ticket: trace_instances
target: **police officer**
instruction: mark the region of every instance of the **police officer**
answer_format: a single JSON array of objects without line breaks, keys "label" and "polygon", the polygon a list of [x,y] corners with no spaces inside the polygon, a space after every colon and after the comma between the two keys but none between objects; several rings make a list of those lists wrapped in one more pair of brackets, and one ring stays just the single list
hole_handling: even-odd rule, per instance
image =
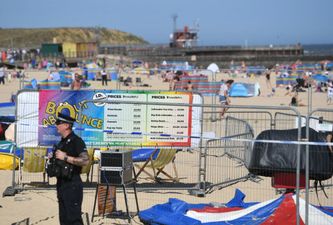
[{"label": "police officer", "polygon": [[57,145],[57,149],[55,152],[55,159],[62,160],[72,165],[72,171],[71,178],[57,177],[57,195],[59,206],[59,219],[61,225],[76,225],[83,224],[81,214],[81,208],[83,197],[83,186],[80,175],[81,167],[89,164],[89,159],[84,141],[74,133],[72,129],[75,119],[64,113],[59,113],[56,122],[57,131],[61,136],[61,141]]}]

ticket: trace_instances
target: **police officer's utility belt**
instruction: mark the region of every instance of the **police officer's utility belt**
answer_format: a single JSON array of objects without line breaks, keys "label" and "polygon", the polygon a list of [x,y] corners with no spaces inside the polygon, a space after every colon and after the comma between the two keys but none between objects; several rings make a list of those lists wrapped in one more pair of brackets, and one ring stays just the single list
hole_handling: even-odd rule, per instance
[{"label": "police officer's utility belt", "polygon": [[73,176],[74,172],[74,165],[68,163],[64,161],[57,159],[54,158],[56,157],[52,157],[47,164],[46,169],[46,171],[49,177],[55,177],[64,179],[69,180],[71,180]]}]

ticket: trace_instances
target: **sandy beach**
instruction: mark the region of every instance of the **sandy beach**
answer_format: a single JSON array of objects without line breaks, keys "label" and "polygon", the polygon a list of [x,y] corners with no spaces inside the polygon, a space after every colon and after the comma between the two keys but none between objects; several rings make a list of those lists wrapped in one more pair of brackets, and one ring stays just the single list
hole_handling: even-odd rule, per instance
[{"label": "sandy beach", "polygon": [[[0,199],[0,212],[1,224],[7,225],[30,217],[30,224],[46,225],[53,225],[58,224],[58,214],[56,192],[54,188],[47,189],[43,188],[30,188],[19,193],[12,197],[7,196]],[[249,182],[239,183],[230,187],[209,194],[204,198],[200,198],[190,195],[186,190],[170,190],[138,191],[140,209],[146,209],[157,203],[165,203],[170,198],[178,198],[193,203],[224,202],[229,200],[233,194],[236,188],[240,188],[246,192],[248,201],[258,200],[259,195],[261,200],[269,199],[276,191],[270,187],[270,180],[268,179],[260,183]],[[266,84],[266,80],[264,75],[258,76],[254,78],[244,78],[244,74],[239,74],[235,77],[229,77],[229,75],[224,73],[218,73],[215,80],[228,79],[233,79],[237,82],[259,82],[261,92],[260,96],[248,98],[231,98],[231,105],[264,106],[288,106],[292,96],[286,95],[287,91],[282,87],[275,87],[275,73],[272,73],[271,80],[272,85],[275,89],[275,94],[271,96],[271,91]],[[126,86],[120,86],[121,89],[139,90],[169,90],[169,84],[165,82],[157,75],[152,76],[140,75],[130,75],[134,77],[141,77],[144,84],[148,84],[148,87]],[[9,102],[12,94],[16,94],[20,87],[20,80],[12,80],[4,85],[0,85],[0,102]],[[328,108],[332,109],[333,105],[327,105],[326,100],[326,93],[313,92],[312,99],[312,108]],[[95,192],[94,188],[84,190],[84,202],[83,211],[91,215]],[[11,186],[12,179],[12,171],[0,171],[0,189],[1,193],[9,186]],[[87,81],[91,84],[90,89],[105,89],[112,90],[117,88],[120,85],[114,81],[109,82],[107,88],[102,85],[101,81]],[[42,80],[47,78],[47,71],[26,71],[27,80],[34,78],[38,80]],[[115,219],[111,219],[105,220],[99,217],[91,224],[127,224],[127,220]],[[124,207],[122,190],[117,190],[117,196],[120,209]],[[308,92],[300,92],[299,97],[305,105],[308,105]],[[129,194],[130,207],[131,211],[135,211],[134,198],[130,189]],[[306,106],[296,108],[302,115],[306,115],[309,107]],[[135,217],[132,224],[140,224],[138,217]],[[35,175],[42,180],[42,174]],[[332,190],[329,190],[330,196],[332,196]]]}]

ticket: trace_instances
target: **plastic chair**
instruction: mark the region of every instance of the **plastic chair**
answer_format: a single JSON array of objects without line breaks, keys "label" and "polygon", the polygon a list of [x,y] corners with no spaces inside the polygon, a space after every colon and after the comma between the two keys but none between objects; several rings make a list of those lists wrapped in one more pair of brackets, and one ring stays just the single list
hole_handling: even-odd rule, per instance
[{"label": "plastic chair", "polygon": [[[174,182],[179,182],[178,173],[174,162],[177,150],[175,149],[159,149],[155,148],[151,153],[142,166],[142,164],[134,162],[134,166],[139,170],[135,175],[135,179],[137,180],[137,179],[142,172],[149,176],[149,178],[150,178],[158,182],[159,182],[163,180],[171,180]],[[172,163],[175,176],[173,176],[168,173],[164,170],[165,168],[169,163]],[[163,179],[159,177],[160,173],[167,177],[167,179]],[[147,171],[147,167],[153,170],[153,174]],[[155,154],[157,154],[156,158],[155,159]]]}]

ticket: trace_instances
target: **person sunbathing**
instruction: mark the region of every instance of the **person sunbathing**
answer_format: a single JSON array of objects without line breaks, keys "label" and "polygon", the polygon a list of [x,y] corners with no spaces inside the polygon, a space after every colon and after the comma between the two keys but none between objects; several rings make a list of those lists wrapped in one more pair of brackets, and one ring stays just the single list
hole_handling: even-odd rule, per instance
[{"label": "person sunbathing", "polygon": [[305,104],[301,103],[301,101],[298,97],[298,92],[295,92],[295,93],[291,99],[291,101],[289,105],[290,106],[298,107],[299,106],[306,106]]}]

